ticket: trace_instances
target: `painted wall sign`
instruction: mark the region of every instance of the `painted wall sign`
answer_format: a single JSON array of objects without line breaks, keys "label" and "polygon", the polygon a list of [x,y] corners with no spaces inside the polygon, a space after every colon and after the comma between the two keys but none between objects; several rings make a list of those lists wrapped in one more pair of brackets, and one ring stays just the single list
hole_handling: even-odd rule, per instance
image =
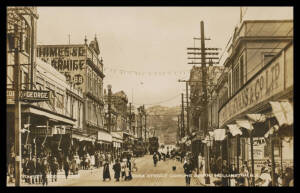
[{"label": "painted wall sign", "polygon": [[284,90],[284,57],[282,53],[278,58],[273,61],[271,65],[270,65],[241,90],[220,110],[219,115],[219,126],[222,127],[227,121],[236,116],[244,112],[250,108],[253,107],[259,103],[264,101],[278,93]]},{"label": "painted wall sign", "polygon": [[83,45],[37,45],[37,56],[47,63],[50,64],[57,70],[66,76],[66,80],[74,84],[78,87],[80,87],[83,91],[84,87],[85,77],[84,72],[85,74],[86,56],[86,47]]}]

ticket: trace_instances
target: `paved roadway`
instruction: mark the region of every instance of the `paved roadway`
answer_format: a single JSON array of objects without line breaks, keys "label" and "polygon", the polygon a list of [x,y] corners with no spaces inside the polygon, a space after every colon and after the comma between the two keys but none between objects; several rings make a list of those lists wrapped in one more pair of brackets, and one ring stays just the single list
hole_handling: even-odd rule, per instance
[{"label": "paved roadway", "polygon": [[[138,171],[132,173],[133,179],[129,181],[123,181],[115,182],[113,169],[110,169],[111,181],[107,181],[103,182],[102,175],[103,168],[96,169],[90,170],[80,170],[79,175],[72,175],[67,179],[65,179],[62,172],[59,176],[58,182],[51,182],[51,179],[48,178],[49,182],[48,186],[185,186],[185,179],[183,169],[183,164],[177,161],[173,160],[159,161],[156,167],[154,167],[152,157],[151,155],[145,155],[144,157],[138,158],[135,161],[138,168]],[[191,186],[203,186],[204,181],[203,177],[193,177],[191,180]],[[178,168],[174,171],[171,169],[174,164]],[[40,185],[33,185],[36,186],[42,186]],[[26,184],[25,186],[31,186]],[[109,166],[112,167],[112,164]]]}]

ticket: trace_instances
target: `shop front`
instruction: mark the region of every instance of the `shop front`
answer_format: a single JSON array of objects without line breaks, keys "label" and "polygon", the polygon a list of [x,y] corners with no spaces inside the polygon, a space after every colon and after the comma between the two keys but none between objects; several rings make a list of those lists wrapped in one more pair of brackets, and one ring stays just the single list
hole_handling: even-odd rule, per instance
[{"label": "shop front", "polygon": [[[239,90],[236,94],[232,96],[228,102],[223,105],[219,111],[219,127],[227,130],[227,142],[226,147],[231,150],[227,154],[228,163],[235,165],[237,169],[243,164],[247,164],[253,176],[258,176],[260,174],[261,168],[270,166],[274,186],[275,182],[274,177],[277,169],[284,171],[284,166],[293,168],[293,104],[293,45],[291,42],[268,63]],[[252,185],[254,185],[255,178],[252,178]]]},{"label": "shop front", "polygon": [[114,157],[118,157],[121,156],[121,152],[122,142],[123,144],[122,136],[117,133],[113,132],[111,133],[112,137],[113,151],[113,153]]},{"label": "shop front", "polygon": [[105,131],[98,131],[97,134],[97,143],[100,144],[100,151],[106,153],[111,153],[113,152],[112,135],[109,133]]}]

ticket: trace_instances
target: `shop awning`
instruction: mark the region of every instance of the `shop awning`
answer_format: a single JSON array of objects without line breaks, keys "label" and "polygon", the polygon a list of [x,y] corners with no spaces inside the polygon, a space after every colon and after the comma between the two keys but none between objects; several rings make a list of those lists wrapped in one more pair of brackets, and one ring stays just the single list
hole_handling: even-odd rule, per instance
[{"label": "shop awning", "polygon": [[214,136],[216,141],[223,141],[225,139],[226,135],[226,130],[224,129],[215,129],[214,132]]},{"label": "shop awning", "polygon": [[286,125],[292,125],[293,123],[293,108],[292,104],[286,101],[282,102],[269,102],[272,107],[272,112],[276,118],[279,124],[279,126]]},{"label": "shop awning", "polygon": [[109,133],[102,131],[98,131],[97,139],[98,141],[102,141],[111,143],[112,141],[112,135]]},{"label": "shop awning", "polygon": [[72,138],[79,139],[79,141],[91,141],[92,142],[96,140],[91,138],[90,138],[86,136],[76,134],[72,134]]},{"label": "shop awning", "polygon": [[232,135],[233,136],[235,136],[239,134],[240,135],[242,135],[242,131],[240,130],[236,124],[228,124],[227,127],[228,127],[230,132]]},{"label": "shop awning", "polygon": [[42,116],[47,117],[47,118],[56,120],[61,122],[66,123],[70,125],[75,125],[75,121],[73,119],[65,117],[66,116],[61,116],[50,113],[42,110],[31,107],[29,107],[23,110],[24,113],[30,113],[34,114],[38,116]]}]

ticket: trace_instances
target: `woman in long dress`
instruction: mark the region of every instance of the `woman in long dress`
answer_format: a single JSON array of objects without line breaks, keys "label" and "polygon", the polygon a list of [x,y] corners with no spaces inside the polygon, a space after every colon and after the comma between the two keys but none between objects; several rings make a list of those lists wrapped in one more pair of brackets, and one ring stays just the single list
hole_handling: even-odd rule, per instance
[{"label": "woman in long dress", "polygon": [[108,160],[106,160],[103,166],[103,181],[104,181],[108,178],[111,180],[109,168],[109,164]]}]

